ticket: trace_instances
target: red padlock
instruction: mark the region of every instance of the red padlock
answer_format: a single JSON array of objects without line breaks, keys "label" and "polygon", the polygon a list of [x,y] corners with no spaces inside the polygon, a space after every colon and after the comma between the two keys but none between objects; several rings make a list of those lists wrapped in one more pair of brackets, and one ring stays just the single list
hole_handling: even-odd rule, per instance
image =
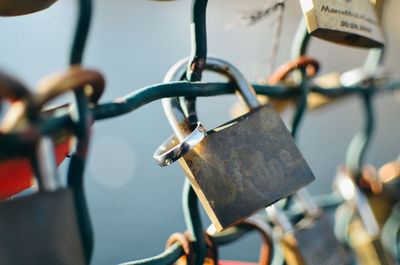
[{"label": "red padlock", "polygon": [[[88,84],[92,89],[85,90],[89,99],[89,102],[95,104],[101,96],[104,90],[104,78],[99,72],[88,70],[84,70],[79,66],[73,66],[67,72],[55,75],[42,81],[37,94],[31,95],[25,87],[13,78],[0,73],[0,98],[5,98],[9,100],[13,103],[5,116],[1,127],[0,132],[7,133],[19,127],[21,122],[24,118],[25,113],[28,104],[33,104],[40,108],[50,100],[67,91],[78,89]],[[29,188],[34,184],[32,176],[33,176],[29,158],[25,157],[15,158],[4,161],[0,161],[0,200],[3,200]],[[63,160],[67,157],[71,149],[71,133],[67,132],[61,136],[58,136],[53,139],[56,144],[55,150],[57,165],[60,165]],[[42,112],[42,116],[51,116],[53,112],[62,108],[68,108],[68,105],[64,105]]]},{"label": "red padlock", "polygon": [[[5,161],[4,163],[0,164],[0,200],[3,200],[21,192],[29,188],[34,184],[32,176],[33,176],[30,162],[28,158],[18,158]],[[62,142],[55,147],[55,153],[56,157],[57,165],[60,165],[70,152],[70,139],[66,139],[68,140]]]}]

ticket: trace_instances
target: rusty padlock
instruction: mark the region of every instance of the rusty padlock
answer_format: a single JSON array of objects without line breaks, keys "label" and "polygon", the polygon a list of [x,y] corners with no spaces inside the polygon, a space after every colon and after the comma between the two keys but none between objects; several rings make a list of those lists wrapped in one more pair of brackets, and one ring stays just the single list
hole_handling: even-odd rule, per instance
[{"label": "rusty padlock", "polygon": [[343,0],[339,1],[335,0],[300,0],[300,2],[307,25],[308,30],[311,35],[319,38],[337,43],[360,47],[376,48],[384,45],[384,38],[380,28],[376,13],[370,0]]},{"label": "rusty padlock", "polygon": [[[179,161],[207,213],[217,230],[220,231],[249,216],[280,199],[293,193],[313,180],[314,176],[301,154],[292,137],[271,104],[261,106],[257,100],[254,90],[237,69],[230,64],[222,60],[214,58],[207,58],[205,69],[219,73],[234,81],[237,85],[239,94],[244,98],[251,111],[245,115],[224,124],[208,132],[206,137],[186,154],[179,154],[184,157]],[[178,145],[187,145],[186,136],[192,133],[191,125],[179,105],[176,98],[163,99],[163,106],[173,128],[182,142]],[[168,76],[181,76],[180,73],[185,70],[187,59],[174,66]],[[159,160],[164,150],[170,150],[169,146],[160,146],[155,153],[155,157],[161,165],[165,165]]]}]

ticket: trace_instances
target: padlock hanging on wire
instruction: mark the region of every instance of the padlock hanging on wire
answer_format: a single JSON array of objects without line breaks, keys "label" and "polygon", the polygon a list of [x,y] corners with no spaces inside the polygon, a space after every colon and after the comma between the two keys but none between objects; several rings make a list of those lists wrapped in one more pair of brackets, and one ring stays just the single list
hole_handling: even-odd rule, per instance
[{"label": "padlock hanging on wire", "polygon": [[[193,144],[194,135],[198,134],[198,127],[193,131],[190,123],[180,107],[177,99],[163,99],[163,106],[173,128],[180,139],[173,137],[158,148],[154,156],[160,165],[168,165],[171,161],[169,155],[175,149],[176,158],[183,157],[179,161],[206,211],[217,230],[220,231],[249,216],[259,211],[278,200],[288,196],[312,181],[314,176],[299,150],[292,137],[271,104],[261,106],[256,97],[253,89],[237,69],[227,62],[216,58],[207,58],[205,69],[219,73],[235,82],[238,88],[238,92],[244,99],[250,109],[249,113],[207,132],[205,137]],[[186,70],[188,60],[184,60],[173,66],[167,76],[181,78],[181,72]],[[163,80],[169,82],[173,80]]]},{"label": "padlock hanging on wire", "polygon": [[323,214],[322,210],[317,207],[308,196],[307,191],[302,189],[294,196],[305,208],[305,215],[298,223],[292,224],[290,219],[286,215],[283,210],[279,208],[276,204],[271,206],[266,209],[267,213],[282,231],[282,235],[280,240],[286,263],[289,265],[342,265],[346,265],[350,264],[350,260],[346,252],[340,242],[336,239],[330,226],[327,217]]},{"label": "padlock hanging on wire", "polygon": [[53,143],[49,136],[44,136],[36,144],[35,153],[32,157],[32,163],[35,173],[38,186],[38,192],[25,196],[6,201],[0,204],[0,232],[2,236],[0,239],[0,264],[85,264],[80,231],[75,206],[74,197],[71,188],[63,188],[56,173],[56,167]]},{"label": "padlock hanging on wire", "polygon": [[344,0],[340,1],[334,0],[300,0],[301,7],[304,15],[309,33],[313,36],[322,39],[333,42],[352,46],[370,48],[377,48],[384,46],[384,37],[379,24],[375,10],[370,0]]}]

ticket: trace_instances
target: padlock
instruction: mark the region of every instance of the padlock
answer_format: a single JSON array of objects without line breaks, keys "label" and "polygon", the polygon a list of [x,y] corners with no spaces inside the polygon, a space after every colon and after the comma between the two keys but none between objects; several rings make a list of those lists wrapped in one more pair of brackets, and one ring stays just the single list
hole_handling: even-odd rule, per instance
[{"label": "padlock", "polygon": [[360,218],[354,218],[350,224],[348,230],[348,239],[350,246],[355,254],[359,265],[394,265],[396,264],[392,257],[387,252],[384,248],[380,239],[378,236],[372,236],[367,232],[363,223]]},{"label": "padlock", "polygon": [[397,261],[398,264],[400,264],[400,202],[396,202],[398,203],[393,207],[390,215],[382,228],[382,232],[381,237],[382,244],[388,251]]},{"label": "padlock", "polygon": [[37,143],[35,149],[35,154],[32,155],[32,166],[34,169],[39,188],[39,192],[34,194],[21,197],[6,201],[0,204],[0,234],[2,235],[0,239],[0,264],[39,264],[85,264],[72,191],[61,187],[59,180],[56,174],[56,165],[54,160],[52,140],[48,137],[42,137]]},{"label": "padlock", "polygon": [[[41,108],[46,103],[57,96],[68,91],[80,88],[85,86],[85,94],[88,96],[90,104],[96,104],[104,90],[104,78],[98,71],[82,69],[80,66],[72,66],[68,71],[58,74],[52,75],[42,80],[39,84],[37,93],[28,99],[25,95],[28,90],[15,79],[0,72],[0,91],[1,95],[10,99],[12,103],[3,120],[0,129],[1,133],[17,132],[26,129],[29,119],[27,113],[28,104],[34,104],[36,108]],[[4,156],[0,153],[0,200],[7,198],[32,186],[32,171],[28,157],[9,157],[12,155],[6,151]],[[68,129],[59,131],[51,136],[55,144],[56,158],[58,166],[66,157],[70,151],[70,147],[73,131]],[[68,112],[69,105],[64,105],[45,109],[41,111],[40,115],[44,118],[55,115],[58,112]],[[28,132],[27,135],[32,135],[32,132]],[[17,94],[12,97],[12,93]],[[13,91],[9,91],[11,87]],[[15,98],[19,100],[11,100]]]},{"label": "padlock", "polygon": [[369,0],[343,0],[339,1],[331,0],[300,0],[301,7],[306,21],[308,30],[311,35],[319,38],[337,43],[359,47],[375,48],[384,46],[384,38],[380,28],[374,8]]},{"label": "padlock", "polygon": [[[274,109],[270,104],[261,106],[256,98],[254,90],[237,69],[225,61],[214,58],[207,58],[205,69],[220,73],[233,80],[238,85],[238,91],[251,109],[249,113],[207,132],[207,136],[202,141],[186,154],[179,161],[207,213],[217,230],[220,231],[255,213],[278,200],[287,196],[311,182],[314,178],[313,174],[301,154],[289,132]],[[180,107],[177,100],[173,99],[163,99],[164,109],[176,134],[180,135],[180,139],[185,139],[187,135],[191,133],[190,124]],[[180,62],[172,68],[174,72],[166,74],[170,76],[180,76],[180,72],[184,71],[187,61]],[[170,147],[161,146],[155,154]]]},{"label": "padlock", "polygon": [[[375,169],[372,165],[364,165],[361,170],[361,175],[359,180],[359,184],[366,196],[369,204],[375,217],[380,229],[379,242],[377,239],[369,241],[372,241],[368,244],[374,246],[374,250],[377,252],[377,256],[382,260],[390,264],[398,264],[394,261],[400,257],[396,251],[398,247],[395,243],[399,232],[398,225],[399,224],[392,224],[394,219],[398,223],[398,218],[395,218],[396,214],[396,207],[399,208],[396,204],[400,201],[399,188],[393,183],[385,183],[381,181]],[[382,171],[394,173],[396,172],[395,167],[389,168],[394,165],[393,162],[387,164],[390,167]],[[362,246],[369,245],[363,242]],[[390,242],[393,244],[388,244]]]},{"label": "padlock", "polygon": [[6,0],[0,0],[0,16],[15,16],[24,15],[40,11],[45,9],[49,7],[57,1],[58,0],[12,0],[14,1]]},{"label": "padlock", "polygon": [[[15,145],[11,147],[13,152],[1,150],[0,160],[8,159],[7,163],[0,163],[0,200],[3,200],[24,190],[32,186],[31,177],[26,177],[30,167],[29,160],[13,159],[13,153],[20,153],[25,151],[24,147],[17,148]],[[18,80],[0,71],[0,99],[7,99],[12,105],[32,97],[32,95],[27,87],[26,87]],[[0,130],[1,134],[6,133],[2,130]],[[31,135],[35,133],[27,133],[27,135]],[[24,138],[30,138],[29,136]],[[26,142],[30,142],[28,139]]]},{"label": "padlock", "polygon": [[340,207],[349,207],[353,209],[353,215],[347,227],[347,231],[345,231],[349,244],[355,255],[359,265],[392,265],[396,264],[393,259],[384,248],[380,239],[380,227],[376,217],[367,197],[362,190],[360,190],[353,178],[345,168],[342,166],[338,168],[335,180],[335,186],[347,203]]},{"label": "padlock", "polygon": [[336,176],[334,182],[334,186],[349,205],[353,207],[361,219],[366,231],[373,237],[379,237],[379,225],[373,212],[367,198],[363,192],[359,188],[356,184],[353,178],[344,166],[339,166],[337,170]]},{"label": "padlock", "polygon": [[321,209],[317,206],[309,196],[305,189],[301,189],[294,195],[306,211],[303,218],[294,225],[291,222],[284,212],[278,206],[274,205],[267,208],[267,212],[274,220],[281,229],[283,233],[281,239],[281,244],[285,260],[288,265],[315,265],[322,264],[326,265],[343,264],[341,265],[350,264],[350,259],[341,243],[336,239],[328,220]]}]

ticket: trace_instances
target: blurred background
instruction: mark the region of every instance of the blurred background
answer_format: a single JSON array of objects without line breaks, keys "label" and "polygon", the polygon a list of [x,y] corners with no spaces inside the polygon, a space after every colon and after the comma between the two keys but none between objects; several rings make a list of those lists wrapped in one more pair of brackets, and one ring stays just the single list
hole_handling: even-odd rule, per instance
[{"label": "blurred background", "polygon": [[[154,150],[173,133],[158,100],[122,117],[97,122],[94,126],[85,183],[90,211],[95,233],[95,247],[92,265],[115,264],[148,257],[161,253],[170,234],[186,231],[181,208],[181,191],[185,176],[178,163],[166,168],[159,168],[152,157]],[[190,54],[190,13],[191,1],[155,2],[144,0],[94,0],[94,14],[83,65],[102,71],[107,81],[106,90],[101,102],[105,102],[124,95],[144,86],[160,82],[167,71],[176,61]],[[67,69],[69,52],[76,20],[77,1],[60,0],[50,8],[36,14],[12,18],[0,18],[0,30],[2,34],[0,65],[3,69],[21,79],[33,89],[40,79],[50,74]],[[240,22],[241,14],[265,6],[269,2],[265,0],[209,0],[207,13],[208,37],[208,53],[229,61],[238,67],[251,82],[266,76],[276,16],[275,14],[251,27],[242,26]],[[355,96],[341,100],[321,109],[307,113],[299,133],[299,146],[317,178],[309,187],[312,194],[329,193],[336,167],[344,161],[346,148],[352,137],[362,126],[363,118],[361,101]],[[365,160],[377,167],[395,158],[400,151],[400,125],[398,117],[400,105],[393,93],[385,93],[374,99],[375,114],[377,121],[373,140]],[[311,44],[310,55],[319,60],[322,68],[320,74],[336,71],[343,72],[362,65],[366,56],[366,50],[344,47],[314,39]],[[384,18],[388,40],[387,58],[385,64],[394,77],[399,77],[400,71],[398,65],[400,37],[398,12],[400,8],[400,1],[388,0]],[[233,95],[213,98],[200,98],[198,110],[199,117],[209,129],[230,119],[230,108],[237,100]],[[287,1],[280,47],[277,56],[277,66],[289,60],[292,39],[302,15],[299,1]],[[250,235],[244,239],[221,249],[221,258],[257,261],[260,241],[257,235]],[[203,213],[203,220],[206,227],[209,223],[208,218]],[[67,160],[59,171],[65,172]],[[284,117],[290,120],[290,110]]]}]

